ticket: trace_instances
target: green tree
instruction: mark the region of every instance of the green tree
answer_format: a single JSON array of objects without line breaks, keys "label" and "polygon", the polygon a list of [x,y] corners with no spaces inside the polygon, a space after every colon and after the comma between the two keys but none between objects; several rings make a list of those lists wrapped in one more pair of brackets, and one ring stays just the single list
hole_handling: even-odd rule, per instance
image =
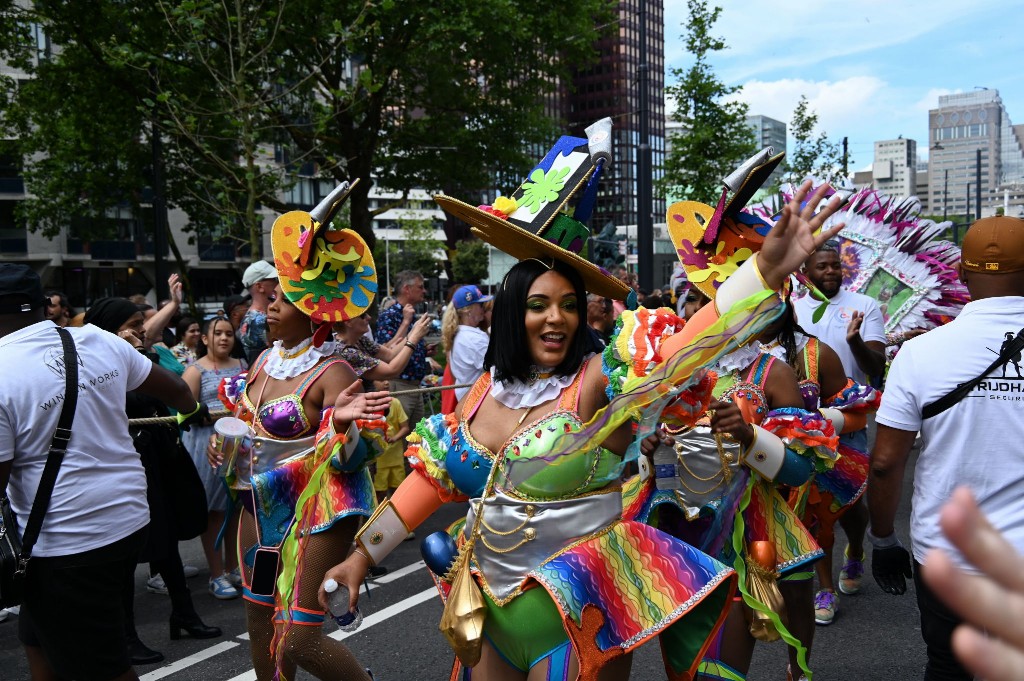
[{"label": "green tree", "polygon": [[[222,0],[191,0],[179,3],[132,0],[95,0],[85,3],[0,0],[0,36],[12,25],[19,39],[0,44],[0,58],[19,63],[50,101],[67,94],[78,103],[47,108],[12,85],[5,91],[3,133],[16,135],[32,166],[42,149],[60,169],[30,171],[32,225],[50,222],[61,227],[78,211],[98,214],[145,186],[144,152],[136,159],[133,145],[148,139],[151,125],[165,138],[169,204],[186,209],[197,229],[253,241],[254,210],[288,210],[287,190],[300,177],[311,183],[363,178],[350,198],[351,225],[373,244],[370,219],[392,205],[371,206],[368,196],[373,180],[403,197],[414,186],[471,198],[490,186],[497,172],[519,177],[532,163],[531,146],[546,143],[564,122],[551,120],[547,105],[574,68],[593,60],[597,26],[607,22],[611,6],[604,0],[573,0],[524,9],[512,0],[483,3],[467,0],[416,3],[405,0],[267,0],[239,3]],[[59,50],[44,64],[35,62],[29,25],[44,25]],[[102,136],[95,136],[91,103],[111,117]],[[118,133],[121,144],[107,144]]]},{"label": "green tree", "polygon": [[479,239],[473,239],[460,242],[450,259],[453,283],[462,284],[479,284],[488,276],[489,256],[489,246]]},{"label": "green tree", "polygon": [[806,96],[801,96],[793,115],[789,130],[795,141],[792,153],[787,154],[784,175],[785,180],[794,184],[799,184],[808,176],[812,176],[821,181],[835,182],[846,180],[842,172],[843,158],[840,144],[829,140],[825,131],[817,132],[818,124],[818,115],[810,108]]},{"label": "green tree", "polygon": [[683,38],[688,51],[695,60],[689,68],[674,68],[670,70],[670,80],[676,81],[665,90],[677,103],[672,119],[682,124],[682,130],[669,137],[670,152],[666,157],[663,177],[658,188],[665,193],[682,194],[691,199],[715,204],[721,192],[723,179],[740,163],[756,151],[753,131],[746,125],[747,103],[725,100],[739,90],[739,86],[727,86],[716,76],[709,62],[711,56],[726,49],[725,40],[711,35],[711,31],[721,12],[721,7],[709,8],[707,0],[688,0],[689,18]]}]

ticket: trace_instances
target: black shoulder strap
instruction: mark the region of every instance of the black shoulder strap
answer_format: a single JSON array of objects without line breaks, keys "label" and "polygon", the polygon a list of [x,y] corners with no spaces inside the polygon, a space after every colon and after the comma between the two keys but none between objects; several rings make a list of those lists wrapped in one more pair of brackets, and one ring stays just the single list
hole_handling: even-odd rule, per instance
[{"label": "black shoulder strap", "polygon": [[959,386],[949,393],[923,408],[922,413],[923,418],[928,419],[945,411],[960,401],[986,377],[997,368],[1009,361],[1012,356],[1021,352],[1024,347],[1024,329],[1021,329],[1013,340],[1008,343],[993,363],[974,379]]},{"label": "black shoulder strap", "polygon": [[71,437],[71,430],[77,402],[78,386],[78,358],[74,342],[69,332],[63,328],[57,328],[63,347],[63,358],[65,373],[65,393],[59,420],[50,444],[47,460],[44,468],[22,540],[22,546],[19,571],[23,571],[31,555],[32,548],[38,537],[51,497],[62,461]]}]

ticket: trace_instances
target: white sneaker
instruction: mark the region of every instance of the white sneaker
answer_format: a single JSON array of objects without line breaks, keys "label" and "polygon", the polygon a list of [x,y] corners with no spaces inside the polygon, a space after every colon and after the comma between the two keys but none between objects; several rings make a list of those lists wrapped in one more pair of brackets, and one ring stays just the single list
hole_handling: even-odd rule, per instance
[{"label": "white sneaker", "polygon": [[146,588],[151,593],[161,595],[168,595],[168,590],[164,581],[161,575],[158,574],[150,577],[147,581]]},{"label": "white sneaker", "polygon": [[233,587],[239,590],[242,586],[242,578],[240,572],[240,568],[236,567],[236,568],[229,572],[225,574],[226,577]]},{"label": "white sneaker", "polygon": [[190,565],[183,565],[183,571],[185,578],[192,578],[198,575],[200,571],[197,567]]},{"label": "white sneaker", "polygon": [[231,600],[240,597],[240,591],[233,586],[226,575],[222,575],[209,581],[209,592],[216,598],[222,600]]}]

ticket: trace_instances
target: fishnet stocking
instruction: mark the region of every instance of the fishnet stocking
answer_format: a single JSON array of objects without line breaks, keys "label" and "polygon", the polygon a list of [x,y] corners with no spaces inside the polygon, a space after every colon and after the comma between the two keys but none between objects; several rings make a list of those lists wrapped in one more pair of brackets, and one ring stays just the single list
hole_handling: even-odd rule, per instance
[{"label": "fishnet stocking", "polygon": [[[292,625],[283,644],[284,654],[281,670],[285,678],[293,679],[297,665],[323,681],[369,681],[369,677],[349,649],[342,643],[326,637],[322,626]],[[338,521],[331,529],[310,536],[307,541],[301,569],[298,598],[299,607],[319,611],[318,590],[326,571],[343,559],[358,527],[358,518],[350,517]],[[246,602],[246,609],[253,664],[258,680],[273,681],[276,663],[269,653],[274,632],[273,608],[261,606]],[[245,552],[257,542],[254,517],[246,511],[242,517],[239,539],[244,564]],[[247,583],[252,568],[244,566]]]}]

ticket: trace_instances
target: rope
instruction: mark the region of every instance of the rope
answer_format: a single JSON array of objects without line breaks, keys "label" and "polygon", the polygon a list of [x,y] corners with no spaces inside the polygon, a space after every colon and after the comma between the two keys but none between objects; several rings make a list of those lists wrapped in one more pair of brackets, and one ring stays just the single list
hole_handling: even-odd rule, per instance
[{"label": "rope", "polygon": [[[469,388],[474,384],[459,384],[457,385],[429,387],[390,392],[391,396],[405,395],[410,394],[422,394],[460,388]],[[176,425],[177,421],[175,416],[170,416],[166,417],[150,417],[129,419],[128,426],[159,425]],[[214,418],[229,416],[233,413],[225,409],[211,411],[210,416]]]}]

